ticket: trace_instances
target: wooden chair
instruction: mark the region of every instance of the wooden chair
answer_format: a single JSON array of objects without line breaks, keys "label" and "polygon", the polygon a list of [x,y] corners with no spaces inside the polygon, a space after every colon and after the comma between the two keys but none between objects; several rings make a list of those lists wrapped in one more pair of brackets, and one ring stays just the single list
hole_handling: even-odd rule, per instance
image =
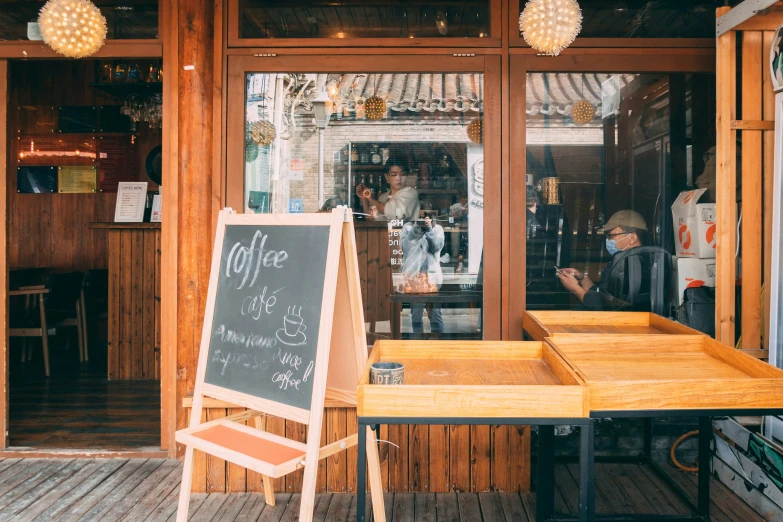
[{"label": "wooden chair", "polygon": [[[11,318],[11,326],[9,330],[9,337],[40,337],[42,341],[45,375],[50,377],[49,350],[48,336],[56,332],[57,328],[70,326],[76,327],[80,348],[80,360],[82,360],[82,348],[83,344],[82,327],[83,323],[80,299],[82,283],[84,275],[81,271],[68,273],[49,275],[43,287],[37,286],[22,287],[9,292],[9,296],[37,296],[37,303],[25,308],[25,314],[15,314]],[[31,356],[31,347],[24,344],[22,354],[22,363]]]},{"label": "wooden chair", "polygon": [[80,299],[82,314],[82,333],[83,345],[82,349],[84,361],[89,361],[89,327],[90,323],[108,319],[108,270],[104,269],[91,269],[86,272]]}]

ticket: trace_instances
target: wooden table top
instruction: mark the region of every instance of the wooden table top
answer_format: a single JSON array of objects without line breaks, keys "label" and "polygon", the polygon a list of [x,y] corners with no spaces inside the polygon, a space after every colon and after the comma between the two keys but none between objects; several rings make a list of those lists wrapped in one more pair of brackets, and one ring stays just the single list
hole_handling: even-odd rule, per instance
[{"label": "wooden table top", "polygon": [[[587,416],[587,390],[584,384],[552,347],[540,342],[488,341],[384,341],[377,341],[359,385],[357,411],[360,416],[450,418],[501,418],[582,417]],[[370,384],[370,365],[378,361],[403,363],[404,369],[403,385]]]},{"label": "wooden table top", "polygon": [[548,337],[572,334],[629,334],[644,335],[657,334],[704,335],[699,332],[679,323],[655,314],[647,312],[603,312],[581,311],[527,311],[523,317],[523,328],[533,339],[542,341]]},{"label": "wooden table top", "polygon": [[577,336],[557,336],[546,340],[567,362],[586,384],[589,389],[591,411],[719,409],[783,408],[783,371],[705,336],[689,335],[614,335],[584,334]]}]

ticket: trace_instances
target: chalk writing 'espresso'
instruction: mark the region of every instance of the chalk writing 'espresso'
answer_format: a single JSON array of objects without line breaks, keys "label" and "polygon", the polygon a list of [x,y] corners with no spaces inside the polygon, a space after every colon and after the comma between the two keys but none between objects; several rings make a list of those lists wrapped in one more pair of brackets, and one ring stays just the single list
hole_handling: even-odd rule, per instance
[{"label": "chalk writing 'espresso'", "polygon": [[264,370],[268,369],[269,365],[267,361],[259,360],[258,357],[247,354],[240,353],[224,352],[218,349],[213,353],[212,362],[218,363],[222,363],[221,375],[225,375],[226,370],[229,365],[234,365],[241,366],[248,369],[260,370]]},{"label": "chalk writing 'espresso'", "polygon": [[264,247],[268,236],[259,230],[255,232],[249,247],[241,246],[241,241],[236,242],[231,249],[226,264],[226,277],[230,278],[232,273],[241,275],[242,279],[237,288],[238,290],[244,288],[252,270],[252,278],[248,286],[253,286],[259,274],[261,266],[267,267],[280,268],[284,267],[282,263],[288,258],[288,253],[282,250],[278,251],[270,250],[264,251]]}]

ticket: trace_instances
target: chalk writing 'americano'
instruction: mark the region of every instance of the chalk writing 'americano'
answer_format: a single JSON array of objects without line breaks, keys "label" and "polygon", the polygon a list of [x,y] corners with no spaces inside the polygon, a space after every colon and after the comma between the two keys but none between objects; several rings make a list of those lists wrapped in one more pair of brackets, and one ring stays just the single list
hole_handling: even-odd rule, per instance
[{"label": "chalk writing 'americano'", "polygon": [[234,273],[243,277],[237,288],[239,290],[244,288],[252,270],[252,278],[248,286],[253,286],[259,274],[261,266],[277,268],[282,268],[284,260],[288,259],[287,251],[263,250],[268,236],[257,229],[249,247],[242,246],[240,241],[236,242],[231,249],[226,264],[226,277],[230,278]]}]

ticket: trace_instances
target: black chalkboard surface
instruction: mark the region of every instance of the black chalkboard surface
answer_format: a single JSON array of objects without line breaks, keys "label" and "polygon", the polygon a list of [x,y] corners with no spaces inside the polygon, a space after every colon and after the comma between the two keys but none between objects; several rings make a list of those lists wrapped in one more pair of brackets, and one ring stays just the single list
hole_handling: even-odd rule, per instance
[{"label": "black chalkboard surface", "polygon": [[221,256],[205,379],[206,383],[295,407],[309,410],[311,404],[313,375],[319,331],[330,230],[330,226],[226,225]]}]

